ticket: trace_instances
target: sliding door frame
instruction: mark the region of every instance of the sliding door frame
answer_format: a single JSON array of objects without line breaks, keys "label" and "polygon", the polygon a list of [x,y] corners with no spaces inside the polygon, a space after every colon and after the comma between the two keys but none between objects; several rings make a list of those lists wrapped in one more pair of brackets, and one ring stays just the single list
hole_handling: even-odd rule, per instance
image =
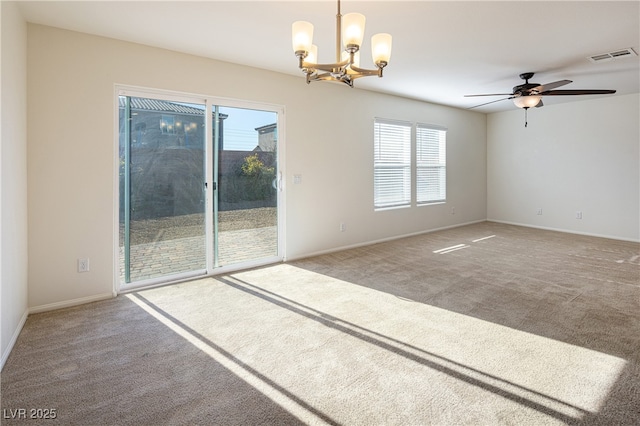
[{"label": "sliding door frame", "polygon": [[[116,84],[114,88],[114,121],[113,208],[113,251],[114,255],[113,268],[113,289],[116,294],[175,283],[199,277],[212,276],[274,263],[282,262],[286,256],[285,243],[286,239],[285,224],[285,166],[285,111],[284,106],[280,105],[211,96]],[[166,277],[155,278],[129,283],[120,283],[120,265],[119,218],[120,211],[119,150],[119,96],[141,97],[179,102],[197,103],[205,105],[205,215],[206,269],[202,270],[180,273]],[[217,220],[214,216],[214,211],[217,211],[218,195],[216,191],[219,187],[217,161],[212,161],[217,150],[217,138],[212,127],[212,120],[208,119],[216,111],[216,107],[226,107],[259,110],[277,113],[278,140],[276,153],[277,175],[277,252],[276,256],[218,267],[217,262],[217,244],[215,240],[217,229]]]}]

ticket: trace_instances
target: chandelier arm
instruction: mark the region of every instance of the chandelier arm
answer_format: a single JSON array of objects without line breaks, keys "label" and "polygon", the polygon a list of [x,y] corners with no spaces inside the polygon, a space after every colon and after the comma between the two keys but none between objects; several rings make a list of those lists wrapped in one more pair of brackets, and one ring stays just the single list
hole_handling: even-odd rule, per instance
[{"label": "chandelier arm", "polygon": [[357,74],[352,74],[352,77],[377,76],[382,78],[383,68],[379,66],[377,69],[367,69],[356,67],[355,65],[351,65],[350,68],[352,70]]},{"label": "chandelier arm", "polygon": [[349,77],[353,80],[360,79],[358,78],[366,77],[374,75],[378,75],[376,74],[357,74],[351,73],[353,74],[349,74]]},{"label": "chandelier arm", "polygon": [[346,60],[339,62],[331,64],[321,64],[304,62],[304,60],[300,62],[299,67],[302,69],[312,69],[324,71],[329,72],[339,72],[344,69],[350,64],[350,60],[346,58]]},{"label": "chandelier arm", "polygon": [[313,81],[319,80],[318,79],[319,73],[318,75],[317,70],[305,70],[307,84],[309,84]]},{"label": "chandelier arm", "polygon": [[308,74],[309,81],[339,81],[338,79],[334,77],[331,73],[325,72],[327,73],[318,74],[316,73],[312,74]]},{"label": "chandelier arm", "polygon": [[346,84],[351,87],[353,87],[353,81],[350,75],[344,75],[339,78],[332,74],[328,72],[321,74],[307,74],[307,83],[310,83],[312,81],[330,81],[341,82]]}]

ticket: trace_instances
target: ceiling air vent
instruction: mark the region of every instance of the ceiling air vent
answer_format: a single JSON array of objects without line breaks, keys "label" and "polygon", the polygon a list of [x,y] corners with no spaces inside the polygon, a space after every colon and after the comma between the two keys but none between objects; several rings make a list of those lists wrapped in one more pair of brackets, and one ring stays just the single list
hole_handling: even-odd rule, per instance
[{"label": "ceiling air vent", "polygon": [[620,49],[612,52],[594,55],[587,58],[593,63],[618,59],[629,57],[637,56],[636,52],[631,48],[624,49]]}]

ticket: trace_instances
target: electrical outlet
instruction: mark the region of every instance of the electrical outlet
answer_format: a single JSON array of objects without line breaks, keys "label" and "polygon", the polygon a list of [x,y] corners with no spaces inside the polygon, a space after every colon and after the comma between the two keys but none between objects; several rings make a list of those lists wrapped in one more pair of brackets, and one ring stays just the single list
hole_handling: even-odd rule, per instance
[{"label": "electrical outlet", "polygon": [[340,223],[340,228],[339,228],[341,232],[345,232],[346,230],[346,224],[344,223]]},{"label": "electrical outlet", "polygon": [[451,207],[451,215],[455,215],[455,207]]},{"label": "electrical outlet", "polygon": [[538,208],[537,211],[536,215],[537,214],[538,215],[542,215],[542,208]]},{"label": "electrical outlet", "polygon": [[582,219],[582,213],[581,211],[577,211],[576,214],[576,219]]},{"label": "electrical outlet", "polygon": [[79,258],[78,261],[77,266],[78,264],[78,272],[80,273],[89,271],[89,259],[87,258]]}]

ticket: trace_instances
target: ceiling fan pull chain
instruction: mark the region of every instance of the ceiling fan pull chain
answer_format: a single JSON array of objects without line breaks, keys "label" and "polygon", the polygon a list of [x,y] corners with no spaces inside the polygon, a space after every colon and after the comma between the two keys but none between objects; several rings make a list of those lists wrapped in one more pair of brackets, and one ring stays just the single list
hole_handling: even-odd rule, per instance
[{"label": "ceiling fan pull chain", "polygon": [[528,124],[527,118],[527,114],[528,108],[524,108],[525,114],[525,123],[524,127],[526,128]]}]

